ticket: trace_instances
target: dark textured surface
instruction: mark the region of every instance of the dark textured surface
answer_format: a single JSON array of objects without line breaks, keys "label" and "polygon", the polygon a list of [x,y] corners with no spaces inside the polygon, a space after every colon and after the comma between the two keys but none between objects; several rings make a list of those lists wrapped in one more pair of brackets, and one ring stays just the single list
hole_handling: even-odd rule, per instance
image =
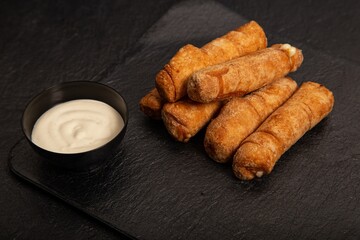
[{"label": "dark textured surface", "polygon": [[[358,84],[359,72],[354,64],[333,58],[345,58],[359,64],[360,47],[358,43],[359,34],[360,10],[358,1],[284,1],[280,0],[266,1],[224,1],[223,3],[249,19],[256,19],[269,32],[291,40],[320,50],[331,55],[321,55],[321,59],[307,53],[304,67],[320,66],[316,72],[303,72],[296,75],[298,81],[311,80],[322,81],[335,91],[336,107],[331,117],[305,136],[285,157],[290,156],[292,160],[283,160],[274,173],[250,193],[243,193],[249,186],[236,183],[239,198],[224,209],[221,216],[213,215],[207,220],[217,224],[212,228],[215,233],[220,228],[228,228],[232,206],[249,195],[258,197],[259,208],[251,216],[240,214],[237,219],[259,227],[261,231],[249,232],[253,228],[239,228],[237,238],[253,238],[268,230],[271,237],[280,230],[293,238],[321,238],[324,229],[334,226],[327,234],[332,238],[359,239],[358,220],[360,216],[357,201],[359,191],[358,187],[359,135]],[[1,97],[0,106],[1,143],[0,156],[0,239],[117,239],[121,236],[51,196],[16,178],[10,173],[6,159],[11,147],[22,137],[19,120],[25,104],[36,92],[57,82],[75,80],[104,79],[125,56],[131,56],[134,51],[129,51],[131,45],[163,14],[174,1],[41,1],[37,0],[27,1],[13,0],[0,2],[0,73],[2,80],[0,84]],[[176,46],[190,39],[176,39],[176,29],[175,34],[157,47],[156,39],[143,40],[144,45],[154,40],[154,53],[148,53],[138,64],[144,64],[160,50],[164,54],[156,65],[144,68],[143,86],[134,90],[134,95],[127,93],[130,98],[139,97],[150,87],[154,74],[173,52]],[[141,137],[155,136],[162,148],[168,144],[168,136],[162,127],[148,121],[138,112],[134,103],[132,113],[147,129],[148,134]],[[210,212],[222,205],[209,188],[202,189],[203,198],[214,198],[214,206],[194,206]],[[262,212],[269,196],[280,209],[289,209],[278,213],[274,209],[272,217]],[[150,164],[149,171],[157,166],[164,171],[172,166],[151,164],[154,159],[148,159],[141,145],[136,157],[143,156]],[[194,188],[180,178],[177,183],[168,182],[169,189],[180,185],[180,190]],[[209,168],[223,168],[205,160],[199,152],[196,160]],[[314,158],[313,153],[323,149],[323,138],[333,138],[324,142],[330,146],[321,152],[324,158]],[[232,173],[217,169],[222,175],[216,179],[229,179]],[[190,166],[174,176],[187,172],[191,176],[198,174]],[[217,191],[219,196],[226,190],[234,190],[230,183]],[[176,144],[166,151],[183,151],[183,145]],[[201,152],[201,146],[193,142],[187,147]],[[160,184],[168,179],[162,173],[157,178]],[[285,192],[294,196],[291,200],[276,192]],[[133,73],[123,72],[112,75],[128,77]],[[194,219],[199,221],[199,226],[206,220],[199,215]],[[270,188],[274,190],[271,196],[262,193]],[[112,86],[119,86],[115,78],[109,81]],[[196,42],[208,41],[203,34]],[[165,214],[165,221],[173,217],[170,212]],[[172,19],[179,24],[187,18]],[[337,79],[327,79],[329,72]],[[302,209],[302,202],[307,203],[306,210]],[[177,225],[183,224],[183,218],[179,218]],[[159,126],[159,132],[154,132],[153,128]],[[195,225],[186,231],[192,233]],[[313,196],[318,196],[317,200],[311,202]],[[294,161],[291,156],[300,154]],[[145,197],[154,193],[149,190]],[[289,183],[290,173],[294,179]],[[163,213],[163,208],[154,211]],[[323,67],[318,61],[325,61]],[[183,159],[188,163],[187,154]],[[305,232],[313,235],[301,235]],[[187,205],[183,202],[185,210]],[[136,223],[131,225],[136,228]]]},{"label": "dark textured surface", "polygon": [[306,135],[282,157],[271,175],[261,180],[248,183],[241,182],[233,177],[230,167],[217,164],[205,156],[202,145],[202,133],[187,144],[178,143],[171,140],[161,123],[149,121],[138,109],[138,101],[144,93],[153,87],[153,76],[178,48],[188,42],[200,45],[244,22],[243,18],[216,3],[191,3],[187,2],[174,7],[159,20],[140,40],[139,44],[134,47],[132,54],[107,77],[100,79],[123,93],[128,102],[131,116],[127,133],[119,153],[112,163],[101,171],[90,175],[59,172],[42,165],[23,140],[12,151],[12,163],[15,171],[76,207],[98,218],[115,228],[126,232],[141,239],[255,239],[337,239],[342,238],[355,239],[360,237],[360,210],[358,201],[360,189],[357,183],[360,179],[357,173],[360,168],[358,134],[356,122],[360,117],[360,99],[355,97],[360,91],[357,83],[360,73],[360,67],[348,61],[335,58],[315,50],[303,43],[294,41],[269,31],[269,42],[289,42],[303,49],[305,60],[299,71],[292,75],[299,83],[306,81],[316,81],[325,85],[334,92],[336,102],[332,114]]},{"label": "dark textured surface", "polygon": [[137,40],[170,6],[173,2],[165,1],[159,1],[155,4],[149,1],[105,1],[92,0],[86,1],[48,1],[34,0],[28,1],[14,0],[0,2],[0,104],[1,147],[0,154],[1,161],[0,166],[0,239],[112,239],[120,238],[118,234],[99,224],[95,221],[67,206],[55,198],[14,177],[9,171],[7,159],[10,149],[22,136],[20,121],[21,114],[26,104],[30,98],[45,88],[59,82],[66,81],[99,79],[108,74],[116,63],[121,61]]},{"label": "dark textured surface", "polygon": [[263,1],[259,0],[251,1],[247,1],[227,0],[221,0],[222,3],[240,13],[245,17],[259,21],[264,28],[289,39],[304,43],[312,47],[320,50],[355,62],[360,63],[358,56],[360,52],[359,42],[360,30],[358,26],[360,22],[360,1],[339,1],[335,0],[325,1],[317,1],[309,0],[303,1],[289,0],[285,1],[281,0]]}]

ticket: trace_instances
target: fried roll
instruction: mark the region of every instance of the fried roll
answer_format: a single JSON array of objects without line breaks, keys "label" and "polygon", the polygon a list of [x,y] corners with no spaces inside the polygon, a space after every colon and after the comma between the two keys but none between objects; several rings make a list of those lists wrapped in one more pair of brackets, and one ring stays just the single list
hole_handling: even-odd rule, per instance
[{"label": "fried roll", "polygon": [[244,140],[234,156],[233,163],[233,171],[238,178],[245,180],[250,180],[255,177],[260,177],[264,174],[269,174],[277,161],[281,156],[285,152],[303,136],[308,131],[318,123],[331,112],[334,102],[334,98],[332,92],[325,87],[317,83],[311,82],[307,82],[302,84],[300,88],[280,107],[267,118],[256,131]]},{"label": "fried roll", "polygon": [[172,103],[167,103],[163,106],[162,113],[162,118],[164,122],[166,128],[172,137],[176,140],[182,142],[186,142],[206,125],[218,111],[222,105],[221,102],[217,102],[207,103],[206,104],[194,102],[188,99]]},{"label": "fried roll", "polygon": [[277,44],[270,47],[238,58],[227,62],[205,68],[196,72],[189,78],[188,82],[187,91],[189,98],[195,101],[204,103],[236,96],[241,96],[258,89],[268,84],[277,79],[286,75],[290,72],[296,71],[303,61],[303,56],[301,50],[295,48],[287,44]]},{"label": "fried roll", "polygon": [[242,98],[239,97],[231,99],[228,103],[226,103],[217,117],[213,119],[207,128],[204,141],[205,150],[210,157],[217,162],[224,163],[232,159],[233,156],[243,140],[257,128],[268,116],[291,96],[298,86],[295,81],[289,78],[280,78],[272,83]]},{"label": "fried roll", "polygon": [[230,32],[223,36],[212,41],[201,48],[198,48],[190,44],[186,45],[180,49],[156,76],[156,86],[161,96],[169,102],[174,102],[182,97],[186,95],[186,85],[188,77],[194,72],[202,68],[212,65],[227,61],[234,58],[265,48],[267,45],[267,40],[263,29],[254,21],[252,21]]},{"label": "fried roll", "polygon": [[139,105],[140,105],[140,109],[144,114],[153,119],[157,120],[161,120],[161,110],[165,102],[161,97],[158,92],[156,88],[154,88],[146,95],[141,99]]}]

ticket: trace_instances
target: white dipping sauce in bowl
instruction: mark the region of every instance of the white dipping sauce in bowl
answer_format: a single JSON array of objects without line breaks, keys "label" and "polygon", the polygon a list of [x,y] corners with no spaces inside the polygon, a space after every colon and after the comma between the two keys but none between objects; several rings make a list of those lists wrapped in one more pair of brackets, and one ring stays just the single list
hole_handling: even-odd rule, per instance
[{"label": "white dipping sauce in bowl", "polygon": [[124,121],[120,114],[113,108],[109,105],[101,101],[86,99],[79,99],[66,102],[56,105],[44,113],[36,122],[32,130],[31,141],[40,147],[52,152],[63,153],[79,153],[89,151],[104,145],[113,139],[121,131],[124,126]]}]

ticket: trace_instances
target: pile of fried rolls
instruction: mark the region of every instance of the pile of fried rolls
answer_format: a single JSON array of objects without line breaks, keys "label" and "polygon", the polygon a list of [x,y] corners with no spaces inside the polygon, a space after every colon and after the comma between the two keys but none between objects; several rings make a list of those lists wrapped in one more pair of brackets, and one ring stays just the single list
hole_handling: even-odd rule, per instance
[{"label": "pile of fried rolls", "polygon": [[288,44],[277,44],[267,47],[267,39],[264,31],[258,23],[252,21],[214,40],[199,48],[189,44],[181,48],[159,72],[156,76],[155,87],[140,100],[140,110],[152,119],[163,120],[165,126],[170,135],[176,140],[182,142],[187,142],[202,129],[206,127],[204,145],[206,152],[210,158],[219,163],[232,163],[233,171],[236,177],[243,180],[250,180],[270,173],[282,154],[294,144],[306,133],[330,113],[334,104],[334,98],[332,92],[322,85],[314,82],[304,82],[299,88],[296,82],[287,75],[300,67],[303,61],[303,55],[301,50]]}]

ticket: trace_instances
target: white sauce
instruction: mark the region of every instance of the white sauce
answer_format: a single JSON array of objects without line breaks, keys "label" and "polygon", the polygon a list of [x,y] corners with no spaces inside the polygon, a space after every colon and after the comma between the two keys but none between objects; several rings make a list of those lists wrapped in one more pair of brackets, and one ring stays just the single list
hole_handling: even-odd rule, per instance
[{"label": "white sauce", "polygon": [[120,114],[113,108],[107,104],[99,101],[86,99],[79,99],[66,102],[57,105],[45,112],[36,122],[33,129],[31,138],[33,143],[40,147],[53,152],[62,153],[78,153],[88,151],[99,147],[109,142],[121,131],[124,126],[124,122]]}]

